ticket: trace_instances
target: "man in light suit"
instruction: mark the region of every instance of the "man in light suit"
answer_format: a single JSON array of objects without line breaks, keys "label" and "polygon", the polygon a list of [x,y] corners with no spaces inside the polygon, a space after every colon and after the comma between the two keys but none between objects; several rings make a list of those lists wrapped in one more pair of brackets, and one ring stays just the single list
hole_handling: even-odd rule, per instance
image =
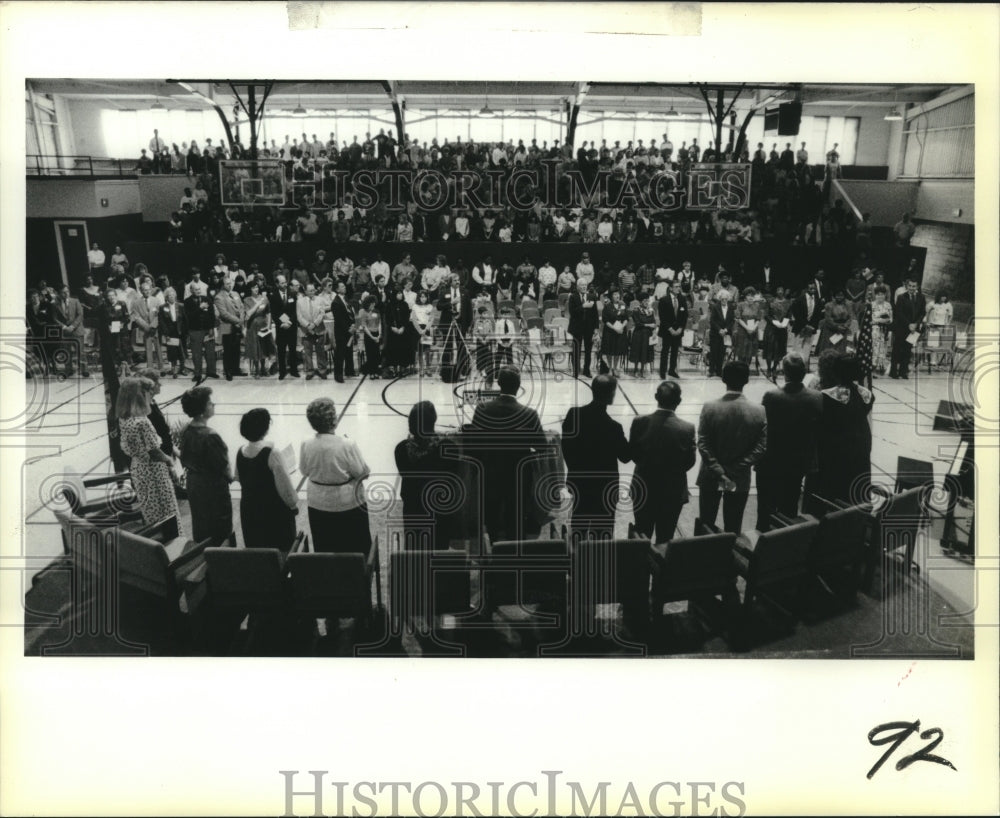
[{"label": "man in light suit", "polygon": [[803,478],[817,470],[816,436],[822,413],[822,396],[818,391],[804,387],[805,363],[800,354],[792,352],[785,356],[781,363],[785,382],[783,387],[766,392],[762,401],[766,416],[768,430],[765,454],[756,465],[757,477],[757,531],[767,531],[771,526],[771,516],[777,512],[790,517],[797,516]]},{"label": "man in light suit", "polygon": [[659,324],[658,333],[662,340],[662,345],[659,374],[662,381],[668,374],[672,377],[679,378],[677,371],[677,362],[683,334],[687,324],[688,312],[686,301],[681,292],[681,282],[675,279],[670,285],[668,293],[658,302]]},{"label": "man in light suit", "polygon": [[658,409],[651,414],[637,417],[632,422],[629,439],[629,453],[635,464],[631,488],[635,511],[635,527],[638,532],[658,543],[666,542],[673,538],[683,506],[690,498],[686,474],[696,463],[696,442],[694,425],[678,418],[675,412],[681,401],[681,386],[675,382],[664,380],[657,388],[655,395]]},{"label": "man in light suit", "polygon": [[146,354],[146,362],[148,366],[164,374],[158,328],[158,310],[162,300],[152,295],[152,286],[149,280],[144,280],[141,285],[140,296],[134,299],[130,312],[130,319],[136,333],[136,342],[144,345]]},{"label": "man in light suit", "polygon": [[793,337],[792,349],[803,358],[808,373],[814,339],[819,323],[823,319],[822,304],[816,293],[815,285],[811,282],[800,295],[793,301],[790,311],[790,326]]},{"label": "man in light suit", "polygon": [[702,458],[697,483],[700,489],[699,516],[702,522],[714,525],[722,501],[724,531],[739,534],[750,487],[751,469],[765,453],[767,442],[767,422],[764,408],[748,402],[741,392],[749,379],[749,367],[745,362],[731,361],[723,366],[722,377],[727,389],[724,397],[704,404],[699,420],[697,445]]},{"label": "man in light suit", "polygon": [[65,375],[68,377],[74,374],[73,360],[79,361],[80,377],[89,377],[84,344],[83,308],[78,299],[71,298],[69,288],[66,284],[58,289],[58,295],[52,305],[51,314],[54,322],[60,326],[62,338],[64,339],[67,358]]},{"label": "man in light suit", "polygon": [[539,521],[532,518],[534,490],[532,462],[544,455],[548,445],[536,410],[518,403],[516,396],[520,388],[520,371],[514,366],[502,366],[498,372],[497,383],[502,395],[477,407],[470,428],[470,447],[482,465],[483,486],[477,495],[484,501],[485,527],[492,541],[533,537],[540,529]]},{"label": "man in light suit", "polygon": [[310,282],[306,287],[305,295],[299,299],[296,309],[296,313],[301,335],[303,351],[303,361],[306,371],[306,379],[311,380],[318,374],[321,379],[327,379],[327,362],[325,314],[325,304],[317,298],[315,285]]},{"label": "man in light suit", "polygon": [[246,372],[239,369],[241,340],[244,322],[244,310],[242,299],[233,289],[234,284],[232,279],[226,279],[223,284],[223,288],[215,297],[214,305],[220,324],[223,349],[223,369],[227,380],[232,380],[233,376],[246,376]]}]

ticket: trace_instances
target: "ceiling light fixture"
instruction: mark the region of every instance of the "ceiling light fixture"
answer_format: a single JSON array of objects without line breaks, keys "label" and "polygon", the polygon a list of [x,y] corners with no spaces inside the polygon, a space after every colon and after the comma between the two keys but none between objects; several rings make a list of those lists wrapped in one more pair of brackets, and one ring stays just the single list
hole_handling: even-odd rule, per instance
[{"label": "ceiling light fixture", "polygon": [[165,110],[166,106],[157,98],[151,106],[151,110]]},{"label": "ceiling light fixture", "polygon": [[299,117],[303,117],[307,116],[308,112],[301,104],[301,95],[298,98],[298,104],[296,108],[292,112],[292,116]]},{"label": "ceiling light fixture", "polygon": [[884,121],[903,121],[903,116],[901,112],[900,112],[898,108],[894,108],[888,113],[884,117]]},{"label": "ceiling light fixture", "polygon": [[666,117],[678,117],[680,114],[676,111],[672,105],[669,109],[665,114]]}]

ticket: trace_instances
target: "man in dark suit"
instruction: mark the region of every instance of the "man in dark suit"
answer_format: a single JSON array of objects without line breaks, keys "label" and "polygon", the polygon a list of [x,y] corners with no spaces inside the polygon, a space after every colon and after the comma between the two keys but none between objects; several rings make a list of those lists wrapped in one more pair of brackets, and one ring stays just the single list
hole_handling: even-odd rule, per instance
[{"label": "man in dark suit", "polygon": [[624,463],[630,460],[628,446],[622,426],[608,415],[608,407],[613,403],[618,383],[611,375],[598,375],[591,384],[592,401],[584,406],[570,408],[563,422],[561,442],[564,459],[567,467],[567,484],[575,499],[572,516],[573,532],[593,531],[597,537],[613,535],[618,496],[618,461]]},{"label": "man in dark suit", "polygon": [[893,311],[893,336],[889,377],[909,379],[909,367],[913,346],[906,340],[910,333],[921,332],[927,311],[925,298],[918,290],[917,282],[911,278],[906,281],[906,291],[897,298]]},{"label": "man in dark suit", "polygon": [[731,361],[724,366],[722,375],[727,391],[722,398],[705,403],[701,412],[698,429],[698,448],[701,455],[701,465],[697,481],[700,490],[699,517],[703,522],[714,525],[722,501],[724,531],[740,534],[743,516],[749,493],[752,468],[767,450],[767,422],[764,408],[748,402],[741,391],[749,379],[749,367],[745,362]]},{"label": "man in dark suit", "polygon": [[717,296],[718,302],[711,305],[709,315],[709,377],[721,375],[727,349],[731,348],[733,331],[735,320],[736,309],[730,302],[731,297],[728,289],[720,289]]},{"label": "man in dark suit", "polygon": [[536,410],[518,403],[516,396],[520,388],[520,371],[514,366],[502,366],[498,372],[497,382],[501,395],[476,407],[470,430],[470,450],[474,451],[482,466],[482,482],[480,493],[472,495],[482,499],[485,527],[492,541],[533,537],[540,529],[540,524],[534,516],[534,470],[532,463],[537,463],[546,450],[546,439]]},{"label": "man in dark suit", "polygon": [[68,377],[74,374],[74,360],[78,361],[81,377],[89,377],[84,342],[85,337],[83,308],[79,300],[71,297],[69,287],[62,284],[50,310],[51,319],[60,328],[65,350],[67,354],[65,375]]},{"label": "man in dark suit", "polygon": [[331,305],[334,324],[334,377],[337,382],[344,383],[345,374],[352,378],[355,374],[353,356],[353,342],[356,319],[353,307],[346,301],[346,285],[342,282],[337,284],[337,293]]},{"label": "man in dark suit", "polygon": [[793,302],[790,309],[790,327],[793,337],[792,344],[793,348],[803,359],[808,373],[814,336],[823,317],[821,303],[816,294],[815,285],[811,282],[805,289]]},{"label": "man in dark suit", "polygon": [[[445,333],[445,344],[442,354],[442,369],[449,364],[454,364],[453,372],[457,373],[458,378],[465,377],[468,371],[468,357],[466,344],[469,328],[472,322],[472,304],[469,292],[461,287],[460,276],[456,273],[452,273],[449,280],[442,283],[438,291],[437,307],[441,312],[439,325]],[[454,329],[461,333],[460,339],[454,331],[449,332],[454,321]]]},{"label": "man in dark suit", "polygon": [[666,542],[673,537],[683,506],[690,498],[686,474],[696,462],[695,426],[678,418],[675,413],[681,399],[681,386],[674,381],[662,381],[655,392],[658,409],[651,414],[635,418],[632,423],[629,440],[629,452],[635,464],[631,490],[635,509],[635,530],[657,542]]},{"label": "man in dark suit", "polygon": [[681,292],[681,282],[675,279],[670,285],[669,291],[658,303],[659,321],[658,335],[662,338],[662,346],[659,372],[661,380],[665,379],[668,373],[671,377],[679,378],[677,371],[677,362],[683,334],[688,321],[688,310],[686,302]]},{"label": "man in dark suit", "polygon": [[793,170],[795,161],[794,153],[791,149],[791,143],[786,143],[785,150],[781,152],[780,159],[780,166],[786,170]]},{"label": "man in dark suit", "polygon": [[567,329],[572,338],[573,347],[572,358],[572,369],[574,378],[579,377],[580,371],[580,354],[582,349],[584,356],[583,374],[586,378],[591,376],[590,365],[593,349],[593,340],[598,321],[596,295],[588,290],[587,280],[578,281],[576,290],[571,294],[568,304],[569,321]]},{"label": "man in dark suit", "polygon": [[276,287],[269,297],[271,313],[275,323],[275,327],[279,380],[283,380],[288,375],[295,378],[299,377],[296,352],[298,324],[297,311],[297,296],[289,289],[286,276],[278,274],[276,278]]},{"label": "man in dark suit", "polygon": [[203,379],[203,355],[205,364],[205,375],[209,378],[218,378],[216,363],[215,327],[217,320],[212,296],[194,291],[184,302],[186,323],[188,328],[188,337],[190,341],[194,372],[193,379],[196,383]]},{"label": "man in dark suit", "polygon": [[770,529],[772,515],[777,512],[790,517],[797,516],[803,478],[817,469],[816,436],[822,413],[822,395],[817,391],[804,387],[803,381],[806,371],[805,362],[799,354],[793,352],[785,356],[781,363],[785,382],[782,388],[769,390],[762,399],[768,428],[766,448],[763,456],[756,466],[758,505],[756,529],[763,532]]}]

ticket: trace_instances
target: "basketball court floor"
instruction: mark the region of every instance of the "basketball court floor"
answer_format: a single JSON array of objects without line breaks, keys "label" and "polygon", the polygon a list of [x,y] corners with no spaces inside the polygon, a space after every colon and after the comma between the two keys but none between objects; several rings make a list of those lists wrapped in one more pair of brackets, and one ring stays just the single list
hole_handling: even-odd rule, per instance
[{"label": "basketball court floor", "polygon": [[[393,516],[398,480],[392,450],[407,434],[407,412],[416,401],[431,400],[438,411],[438,431],[446,433],[471,420],[474,407],[464,394],[483,385],[472,382],[449,384],[431,376],[373,380],[362,375],[340,384],[332,380],[278,379],[275,375],[265,381],[246,378],[209,380],[217,412],[210,425],[226,440],[232,458],[243,441],[238,432],[241,415],[253,407],[267,407],[273,419],[269,437],[279,450],[289,446],[296,456],[301,442],[313,434],[304,414],[310,400],[324,395],[334,400],[341,418],[337,432],[356,440],[372,472],[367,486],[373,529],[384,552],[386,545],[386,520]],[[25,526],[21,531],[25,589],[33,576],[62,551],[52,509],[59,503],[58,490],[67,472],[91,477],[111,473],[102,383],[97,376],[86,379],[27,379],[25,427],[31,435],[21,478]],[[892,492],[900,456],[932,462],[938,482],[946,474],[960,441],[957,433],[932,430],[940,400],[968,402],[970,376],[927,369],[911,372],[910,380],[875,379],[874,386],[872,480]],[[524,367],[520,400],[536,408],[547,432],[558,432],[569,407],[590,401],[589,379],[573,379],[568,373]],[[957,611],[973,610],[975,593],[972,566],[942,555],[937,543],[941,525],[933,526],[916,555],[929,582]],[[659,378],[623,375],[610,414],[622,424],[627,436],[633,417],[655,410],[654,391]],[[722,396],[725,390],[720,378],[708,379],[686,356],[679,368],[683,393],[678,415],[696,425],[703,402]],[[190,378],[164,379],[158,400],[171,424],[186,421],[177,399],[192,384]],[[696,466],[688,473],[692,496],[679,521],[679,535],[691,535],[697,510]],[[748,400],[758,402],[773,383],[756,374],[744,390]],[[626,493],[619,505],[616,535],[623,538],[632,519]],[[308,530],[304,487],[297,469],[292,474],[293,483],[300,485],[299,528]],[[755,527],[756,502],[753,488],[743,522],[744,531]],[[239,483],[232,484],[235,529],[240,546]],[[623,487],[627,487],[633,466],[624,463],[620,468]],[[181,502],[181,522],[190,533],[187,504]]]}]

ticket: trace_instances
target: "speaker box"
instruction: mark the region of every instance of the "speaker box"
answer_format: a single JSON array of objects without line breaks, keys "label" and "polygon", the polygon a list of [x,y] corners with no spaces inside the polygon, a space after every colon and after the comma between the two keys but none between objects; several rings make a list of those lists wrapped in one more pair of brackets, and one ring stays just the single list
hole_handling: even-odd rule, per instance
[{"label": "speaker box", "polygon": [[765,108],[764,121],[765,131],[772,131],[776,130],[779,136],[793,136],[798,135],[800,126],[802,109],[801,103],[784,103],[775,108]]}]

